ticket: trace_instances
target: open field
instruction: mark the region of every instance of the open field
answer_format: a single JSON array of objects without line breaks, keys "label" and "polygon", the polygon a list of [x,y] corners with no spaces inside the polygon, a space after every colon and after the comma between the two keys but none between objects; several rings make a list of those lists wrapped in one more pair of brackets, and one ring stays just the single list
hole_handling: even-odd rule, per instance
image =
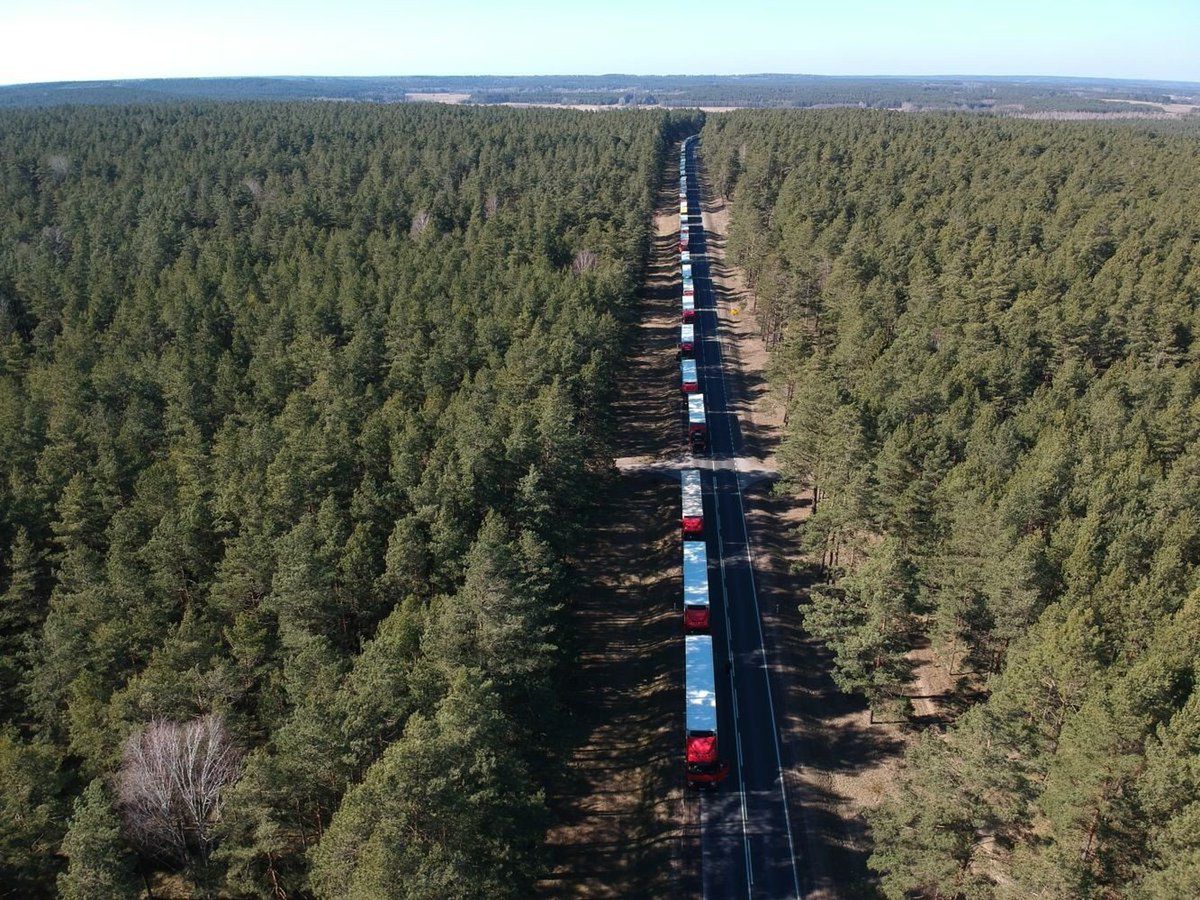
[{"label": "open field", "polygon": [[470,93],[454,92],[409,92],[404,95],[407,102],[430,102],[454,105],[463,103],[470,98]]}]

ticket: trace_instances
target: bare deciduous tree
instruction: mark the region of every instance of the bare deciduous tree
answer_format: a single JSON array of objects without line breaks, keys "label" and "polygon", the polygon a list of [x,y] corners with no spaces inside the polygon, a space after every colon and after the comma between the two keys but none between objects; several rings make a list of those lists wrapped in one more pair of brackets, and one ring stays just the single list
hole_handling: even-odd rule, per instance
[{"label": "bare deciduous tree", "polygon": [[595,252],[588,250],[580,250],[575,256],[572,265],[572,273],[578,274],[595,269],[598,264],[598,257]]},{"label": "bare deciduous tree", "polygon": [[252,176],[247,176],[242,183],[257,206],[263,206],[269,203],[275,199],[275,192],[266,188],[260,180]]},{"label": "bare deciduous tree", "polygon": [[147,854],[182,864],[193,862],[207,865],[213,842],[213,828],[220,820],[222,792],[241,775],[242,754],[225,727],[222,716],[211,713],[184,724],[155,720],[126,740],[117,786],[120,808],[128,837]]},{"label": "bare deciduous tree", "polygon": [[62,262],[67,255],[69,250],[69,243],[67,239],[65,230],[59,225],[45,226],[42,231],[42,235],[49,245],[51,250],[57,261]]},{"label": "bare deciduous tree", "polygon": [[69,173],[70,167],[69,160],[65,155],[57,154],[53,154],[46,157],[45,162],[46,167],[53,179],[60,182],[64,180]]},{"label": "bare deciduous tree", "polygon": [[484,220],[492,218],[498,210],[499,204],[499,199],[496,193],[491,193],[486,199],[484,205]]},{"label": "bare deciduous tree", "polygon": [[410,236],[416,237],[423,233],[432,221],[432,216],[428,211],[422,210],[414,216],[410,229]]}]

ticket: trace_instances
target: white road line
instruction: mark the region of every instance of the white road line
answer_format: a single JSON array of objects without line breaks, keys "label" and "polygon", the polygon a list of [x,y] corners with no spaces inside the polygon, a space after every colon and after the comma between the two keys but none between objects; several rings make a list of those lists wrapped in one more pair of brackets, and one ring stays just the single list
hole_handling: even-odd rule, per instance
[{"label": "white road line", "polygon": [[744,852],[747,882],[747,895],[752,897],[753,873],[748,832],[748,812],[745,791],[744,767],[740,733],[739,718],[731,633],[732,629],[729,611],[729,593],[727,587],[720,518],[719,500],[715,482],[715,470],[710,456],[710,470],[712,474],[713,496],[723,594],[724,599],[723,607],[726,624],[727,650],[727,657],[729,661],[729,675],[733,714],[735,726],[734,731],[738,770],[739,789]]},{"label": "white road line", "polygon": [[[735,474],[735,486],[737,494],[743,533],[746,544],[746,553],[750,566],[749,570],[750,582],[762,657],[762,666],[766,687],[773,739],[786,824],[790,860],[796,896],[801,896],[786,788],[786,781],[781,755],[777,723],[775,717],[773,697],[771,686],[768,655],[761,623],[761,613],[758,601],[754,573],[754,565],[745,518],[745,507],[739,480]],[[723,366],[723,351],[721,346],[720,321],[715,302],[715,292],[713,292],[716,339],[720,378],[727,405],[731,403]],[[732,453],[738,454],[733,440],[732,414],[727,414],[725,418]],[[707,274],[711,292],[711,271]],[[714,471],[714,497],[716,495]]]}]

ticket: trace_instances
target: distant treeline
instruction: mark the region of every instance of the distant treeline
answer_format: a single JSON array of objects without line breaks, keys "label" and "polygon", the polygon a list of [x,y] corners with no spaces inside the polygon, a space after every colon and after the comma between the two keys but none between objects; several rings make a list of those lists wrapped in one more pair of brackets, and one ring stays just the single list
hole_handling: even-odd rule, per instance
[{"label": "distant treeline", "polygon": [[867,697],[875,714],[893,721],[908,715],[919,651],[928,648],[958,686],[944,704],[949,726],[931,728],[909,751],[898,791],[871,815],[875,868],[889,897],[1179,898],[1200,896],[1200,359],[1200,141],[1192,130],[833,111],[808,113],[744,112],[708,118],[701,151],[717,188],[733,197],[730,247],[757,289],[759,319],[773,348],[772,379],[789,412],[781,461],[789,489],[812,496],[815,510],[800,532],[824,578],[801,607],[806,627],[832,649],[838,684]]},{"label": "distant treeline", "polygon": [[73,104],[145,103],[185,100],[292,100],[313,99],[370,102],[404,102],[408,94],[448,93],[466,95],[472,103],[513,103],[616,105],[803,107],[835,105],[895,109],[909,104],[921,108],[976,110],[1022,107],[1036,110],[1130,112],[1139,108],[1100,100],[1171,102],[1173,97],[1200,98],[1200,84],[1098,79],[1040,78],[929,78],[835,77],[776,74],[732,76],[494,76],[328,77],[172,79],[50,83],[0,87],[0,107]]},{"label": "distant treeline", "polygon": [[602,117],[559,111],[305,104],[164,106],[3,113],[0,117],[0,697],[0,894],[85,898],[133,896],[145,881],[160,896],[527,897],[542,867],[546,782],[555,768],[562,612],[573,554],[610,465],[610,399],[644,256],[655,180],[672,130],[696,124],[661,112]]}]

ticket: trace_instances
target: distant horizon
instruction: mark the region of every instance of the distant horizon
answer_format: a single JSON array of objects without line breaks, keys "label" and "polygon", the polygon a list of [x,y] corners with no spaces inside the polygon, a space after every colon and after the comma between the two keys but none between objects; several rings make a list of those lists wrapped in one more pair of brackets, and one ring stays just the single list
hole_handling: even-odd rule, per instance
[{"label": "distant horizon", "polygon": [[1114,82],[1139,84],[1183,85],[1200,88],[1200,79],[1106,75],[957,73],[953,72],[901,74],[885,73],[843,73],[831,74],[812,72],[752,71],[733,73],[698,72],[691,73],[667,72],[659,73],[613,71],[609,72],[443,73],[312,74],[308,73],[123,76],[8,82],[0,82],[0,88],[140,82],[250,80],[315,80],[498,79],[601,79],[623,77],[638,79],[724,79],[779,78],[849,80],[890,80],[904,82],[928,80],[973,80],[1015,82]]}]

